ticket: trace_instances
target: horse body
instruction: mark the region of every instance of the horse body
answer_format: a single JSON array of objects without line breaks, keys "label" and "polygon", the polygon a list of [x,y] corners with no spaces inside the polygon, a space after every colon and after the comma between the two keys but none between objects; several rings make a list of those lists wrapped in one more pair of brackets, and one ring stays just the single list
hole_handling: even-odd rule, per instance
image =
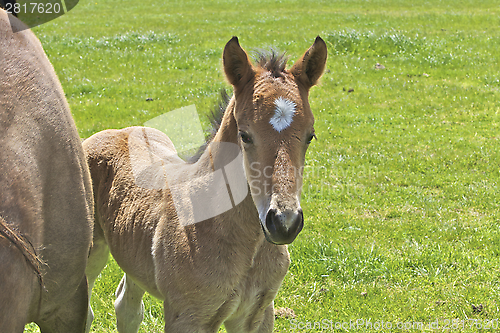
[{"label": "horse body", "polygon": [[[84,148],[87,154],[95,191],[97,219],[95,228],[102,228],[101,238],[93,240],[96,244],[106,242],[112,255],[126,274],[129,281],[137,284],[137,289],[141,289],[164,301],[166,316],[170,316],[179,332],[190,328],[198,332],[214,332],[230,314],[238,314],[238,308],[244,313],[262,312],[262,309],[243,310],[251,308],[257,298],[267,297],[272,301],[288,268],[289,258],[286,246],[275,246],[265,241],[258,220],[258,215],[250,195],[235,209],[223,213],[212,220],[183,226],[178,222],[172,208],[169,190],[147,190],[136,185],[129,162],[128,147],[129,134],[136,128],[129,128],[122,130],[110,130],[99,133],[84,142]],[[211,170],[205,167],[210,156],[206,152],[195,165],[184,165],[181,176],[187,178],[200,177],[198,169]],[[231,222],[240,220],[255,221],[242,225]],[[88,272],[89,280],[95,274]],[[132,319],[129,313],[122,317]],[[268,307],[270,301],[263,303]]]},{"label": "horse body", "polygon": [[[273,301],[289,266],[290,260],[286,244],[292,242],[302,227],[303,219],[299,201],[302,172],[293,172],[303,167],[305,153],[313,128],[313,118],[307,100],[307,91],[321,75],[326,59],[326,45],[319,38],[290,71],[252,66],[235,37],[226,46],[223,59],[226,74],[236,91],[225,112],[218,133],[196,163],[188,164],[179,158],[170,139],[162,133],[150,128],[134,127],[118,130],[107,130],[96,134],[83,142],[94,188],[96,219],[93,245],[87,270],[90,286],[105,265],[109,250],[125,274],[117,290],[115,306],[118,332],[137,332],[143,317],[142,297],[145,291],[164,301],[165,332],[216,332],[223,322],[228,332],[271,332],[274,321]],[[232,207],[224,211],[223,195],[218,195],[216,171],[229,164],[238,153],[231,170],[225,168],[222,190],[231,190]],[[220,213],[215,216],[185,223],[202,212],[183,208],[205,204],[204,210],[210,210],[215,206]],[[286,97],[291,102],[275,113],[274,101]],[[208,188],[215,191],[211,198],[198,195]],[[244,191],[234,185],[240,183],[243,178]],[[88,325],[93,321],[90,310]]]},{"label": "horse body", "polygon": [[88,294],[86,277],[84,273],[92,235],[92,220],[93,200],[89,173],[78,134],[58,79],[37,38],[28,30],[13,34],[10,25],[23,25],[18,19],[8,17],[5,11],[0,10],[0,112],[0,287],[0,332],[23,332],[24,324],[35,321],[43,332],[84,332],[87,313]]}]

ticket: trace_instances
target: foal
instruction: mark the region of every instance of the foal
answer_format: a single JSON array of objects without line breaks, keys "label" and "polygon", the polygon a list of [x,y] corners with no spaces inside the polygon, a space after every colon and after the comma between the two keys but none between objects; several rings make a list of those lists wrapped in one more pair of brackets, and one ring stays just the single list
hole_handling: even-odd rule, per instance
[{"label": "foal", "polygon": [[[164,301],[165,332],[191,333],[216,332],[224,322],[227,332],[272,332],[274,321],[273,302],[290,263],[286,244],[291,243],[303,227],[303,215],[299,200],[302,183],[302,171],[307,147],[314,136],[313,117],[308,101],[308,90],[316,84],[324,69],[327,56],[326,43],[319,37],[290,70],[285,69],[286,60],[281,56],[262,57],[256,66],[252,65],[246,53],[234,36],[226,45],[223,54],[223,66],[227,78],[234,88],[234,93],[224,114],[219,128],[212,141],[197,162],[189,164],[180,159],[170,139],[162,133],[151,128],[133,127],[120,130],[108,130],[95,134],[83,143],[90,169],[95,193],[95,218],[94,241],[87,269],[90,288],[106,263],[109,250],[125,274],[116,292],[115,306],[118,332],[137,332],[143,317],[142,297],[145,291]],[[88,330],[94,316],[89,310]]]}]

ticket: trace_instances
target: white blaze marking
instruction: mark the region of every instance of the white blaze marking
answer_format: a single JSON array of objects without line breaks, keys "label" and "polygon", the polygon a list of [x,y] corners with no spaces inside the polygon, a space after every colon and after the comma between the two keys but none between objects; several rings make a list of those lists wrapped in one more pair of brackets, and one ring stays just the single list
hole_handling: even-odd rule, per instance
[{"label": "white blaze marking", "polygon": [[280,132],[290,126],[292,122],[295,111],[296,104],[289,100],[282,97],[278,97],[274,103],[276,107],[275,109],[275,113],[269,122],[273,127],[276,131]]}]

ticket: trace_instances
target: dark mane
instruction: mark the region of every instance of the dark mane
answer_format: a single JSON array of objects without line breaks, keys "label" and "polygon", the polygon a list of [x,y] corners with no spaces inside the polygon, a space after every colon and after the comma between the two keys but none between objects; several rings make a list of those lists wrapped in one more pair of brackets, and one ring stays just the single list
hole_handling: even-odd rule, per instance
[{"label": "dark mane", "polygon": [[211,142],[215,136],[221,125],[222,119],[231,99],[232,95],[229,95],[226,89],[224,87],[220,92],[220,96],[217,103],[210,112],[208,116],[210,122],[210,126],[205,140],[205,144],[201,146],[195,154],[188,159],[188,163],[195,163],[201,156],[210,142]]},{"label": "dark mane", "polygon": [[211,111],[208,117],[210,122],[211,128],[210,128],[208,136],[206,140],[207,142],[211,142],[214,137],[219,129],[222,123],[222,119],[231,99],[232,95],[229,95],[226,89],[224,87],[220,92],[220,96],[217,103]]},{"label": "dark mane", "polygon": [[258,50],[254,51],[256,56],[255,57],[256,62],[258,66],[272,73],[273,77],[281,77],[285,70],[287,64],[288,58],[285,53],[280,51],[273,48],[268,49],[270,50]]}]

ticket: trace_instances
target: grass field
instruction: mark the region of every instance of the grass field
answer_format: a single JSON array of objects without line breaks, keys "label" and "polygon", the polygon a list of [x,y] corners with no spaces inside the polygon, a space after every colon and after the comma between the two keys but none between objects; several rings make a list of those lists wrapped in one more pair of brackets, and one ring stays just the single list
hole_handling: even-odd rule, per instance
[{"label": "grass field", "polygon": [[[228,87],[221,70],[221,53],[226,42],[236,34],[245,49],[272,46],[288,51],[292,64],[320,34],[330,48],[327,69],[320,85],[312,90],[310,100],[316,119],[317,140],[309,147],[302,202],[307,225],[290,248],[292,264],[274,305],[292,310],[295,317],[277,316],[275,331],[329,331],[344,325],[343,331],[382,331],[491,332],[500,327],[500,225],[499,221],[500,131],[500,7],[497,1],[414,0],[293,1],[231,0],[220,1],[82,0],[76,8],[59,19],[33,29],[40,38],[64,88],[82,138],[104,129],[138,125],[162,113],[192,104],[203,114],[216,102],[220,88]],[[123,273],[111,260],[97,283],[92,303],[96,316],[92,332],[116,332],[112,295]],[[163,332],[162,304],[146,295],[146,316],[140,332]],[[33,325],[27,332],[37,332]]]}]

